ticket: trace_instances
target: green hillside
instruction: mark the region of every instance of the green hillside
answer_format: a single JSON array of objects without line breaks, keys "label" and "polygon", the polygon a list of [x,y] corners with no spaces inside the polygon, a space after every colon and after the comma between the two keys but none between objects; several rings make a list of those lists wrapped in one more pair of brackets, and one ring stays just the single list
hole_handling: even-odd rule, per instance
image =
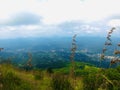
[{"label": "green hillside", "polygon": [[50,69],[52,68],[45,69],[39,70],[41,69],[34,69],[26,71],[26,70],[19,68],[16,67],[10,64],[1,64],[0,67],[0,90],[120,90],[120,67],[106,69],[98,68],[89,64],[80,62],[76,62],[75,65],[75,76],[74,78],[69,75],[71,65],[68,63],[65,67],[57,69]]}]

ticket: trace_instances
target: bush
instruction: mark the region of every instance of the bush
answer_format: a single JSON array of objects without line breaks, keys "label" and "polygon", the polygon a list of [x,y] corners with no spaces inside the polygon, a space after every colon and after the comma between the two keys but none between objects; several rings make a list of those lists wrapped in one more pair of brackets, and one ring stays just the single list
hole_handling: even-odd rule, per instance
[{"label": "bush", "polygon": [[47,70],[47,73],[51,74],[54,73],[52,69],[53,68],[47,68],[46,72]]},{"label": "bush", "polygon": [[94,73],[90,74],[87,76],[85,76],[83,81],[84,83],[84,90],[97,90],[103,82],[103,77],[98,74],[92,74]]},{"label": "bush", "polygon": [[1,90],[31,90],[30,87],[31,86],[27,83],[23,81],[17,76],[16,77],[15,73],[14,73],[10,71],[5,73],[4,72],[4,76],[3,74],[1,79],[0,77],[1,81],[1,82],[3,86]]},{"label": "bush", "polygon": [[112,69],[107,69],[105,73],[107,77],[111,80],[119,80],[120,82],[120,73],[115,69],[114,69],[110,68]]},{"label": "bush", "polygon": [[35,80],[42,80],[44,76],[42,71],[38,71],[34,73],[34,76]]},{"label": "bush", "polygon": [[65,76],[59,74],[55,74],[54,76],[53,74],[51,85],[53,89],[54,90],[73,90],[73,88],[70,83],[69,79]]}]

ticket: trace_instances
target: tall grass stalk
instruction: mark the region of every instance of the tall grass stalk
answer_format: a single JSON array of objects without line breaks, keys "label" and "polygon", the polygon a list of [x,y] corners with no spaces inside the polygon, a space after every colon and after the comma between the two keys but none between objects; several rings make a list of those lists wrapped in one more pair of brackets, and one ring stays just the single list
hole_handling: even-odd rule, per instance
[{"label": "tall grass stalk", "polygon": [[72,43],[71,52],[70,59],[71,63],[70,76],[73,77],[75,76],[75,64],[74,60],[75,54],[77,48],[76,39],[77,34],[75,34],[72,38]]}]

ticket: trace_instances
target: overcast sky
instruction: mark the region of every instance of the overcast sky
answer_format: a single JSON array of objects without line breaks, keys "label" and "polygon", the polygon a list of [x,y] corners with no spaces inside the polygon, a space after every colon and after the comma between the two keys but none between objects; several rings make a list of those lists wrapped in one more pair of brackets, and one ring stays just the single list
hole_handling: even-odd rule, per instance
[{"label": "overcast sky", "polygon": [[117,28],[115,33],[113,34],[117,36],[120,34],[119,26],[120,28],[120,0],[0,0],[0,38],[8,38],[27,37],[39,37],[58,36],[70,36],[74,34],[77,34],[81,36],[104,36],[110,28],[114,26]]}]

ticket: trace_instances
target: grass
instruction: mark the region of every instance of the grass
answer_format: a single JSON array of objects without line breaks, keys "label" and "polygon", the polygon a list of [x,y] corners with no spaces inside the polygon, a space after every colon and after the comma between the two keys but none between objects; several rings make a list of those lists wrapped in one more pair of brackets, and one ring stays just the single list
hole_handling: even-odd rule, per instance
[{"label": "grass", "polygon": [[[75,62],[76,66],[75,73],[76,77],[74,78],[70,77],[69,72],[71,63],[70,63],[63,68],[57,69],[53,69],[53,72],[51,73],[49,73],[45,70],[33,70],[35,69],[28,71],[24,70],[19,68],[17,68],[9,64],[1,64],[0,67],[0,90],[95,90],[100,89],[98,90],[103,90],[104,87],[107,90],[119,90],[120,88],[120,67],[119,67],[112,69],[106,69],[98,68],[94,66],[88,64],[77,62]],[[113,89],[108,89],[111,88]],[[71,88],[73,89],[70,89]]]},{"label": "grass", "polygon": [[[78,77],[77,78],[76,80],[75,80],[71,78],[64,78],[64,73],[61,71],[64,70],[66,68],[66,70],[70,67],[67,67],[57,70],[54,70],[55,73],[52,73],[52,75],[48,75],[46,71],[44,69],[43,71],[37,70],[26,71],[21,69],[16,68],[13,66],[9,64],[1,64],[0,67],[0,72],[2,75],[0,79],[0,83],[3,85],[1,89],[0,87],[0,90],[46,90],[50,89],[48,90],[53,90],[53,88],[51,84],[52,84],[52,79],[53,79],[55,74],[57,74],[61,77],[60,82],[61,80],[61,84],[63,80],[66,80],[62,83],[67,83],[67,85],[71,84],[72,86],[75,81],[76,84],[72,87],[76,90],[80,90],[78,89],[82,88],[83,84],[82,82],[82,78]],[[66,74],[65,77],[67,77],[70,75]],[[59,75],[59,73],[57,71],[61,72],[61,75]],[[69,71],[65,71],[64,71],[65,73]],[[42,74],[42,77],[39,75]],[[6,84],[9,86],[4,85]],[[56,76],[55,80],[57,78]],[[37,79],[36,77],[37,74]],[[65,81],[68,80],[67,82]],[[38,77],[39,76],[41,77]],[[59,83],[59,80],[58,81]],[[14,84],[11,84],[12,83]]]},{"label": "grass", "polygon": [[[13,82],[15,82],[14,78],[10,78],[13,76],[13,77],[17,77],[19,79],[18,84],[19,82],[22,86],[22,84],[26,84],[26,85],[29,89],[30,90],[45,90],[49,88],[50,87],[48,87],[50,83],[48,82],[50,81],[49,77],[48,77],[44,75],[45,77],[44,76],[42,80],[36,80],[35,77],[36,72],[34,71],[29,71],[27,72],[23,70],[17,69],[11,65],[7,64],[4,64],[0,66],[0,72],[2,73],[2,77],[5,77],[7,81],[7,82],[5,82],[5,80],[1,83],[6,83],[11,84],[10,83]],[[15,87],[19,87],[15,84],[17,83],[14,84],[17,86],[13,87],[15,86],[4,87],[4,86],[3,84],[3,88],[8,88],[12,87],[16,90],[19,89]],[[25,90],[24,89],[21,85],[21,90]],[[6,78],[7,76],[8,78]],[[11,82],[9,83],[8,83],[8,82]],[[9,77],[8,76],[9,74]]]}]

